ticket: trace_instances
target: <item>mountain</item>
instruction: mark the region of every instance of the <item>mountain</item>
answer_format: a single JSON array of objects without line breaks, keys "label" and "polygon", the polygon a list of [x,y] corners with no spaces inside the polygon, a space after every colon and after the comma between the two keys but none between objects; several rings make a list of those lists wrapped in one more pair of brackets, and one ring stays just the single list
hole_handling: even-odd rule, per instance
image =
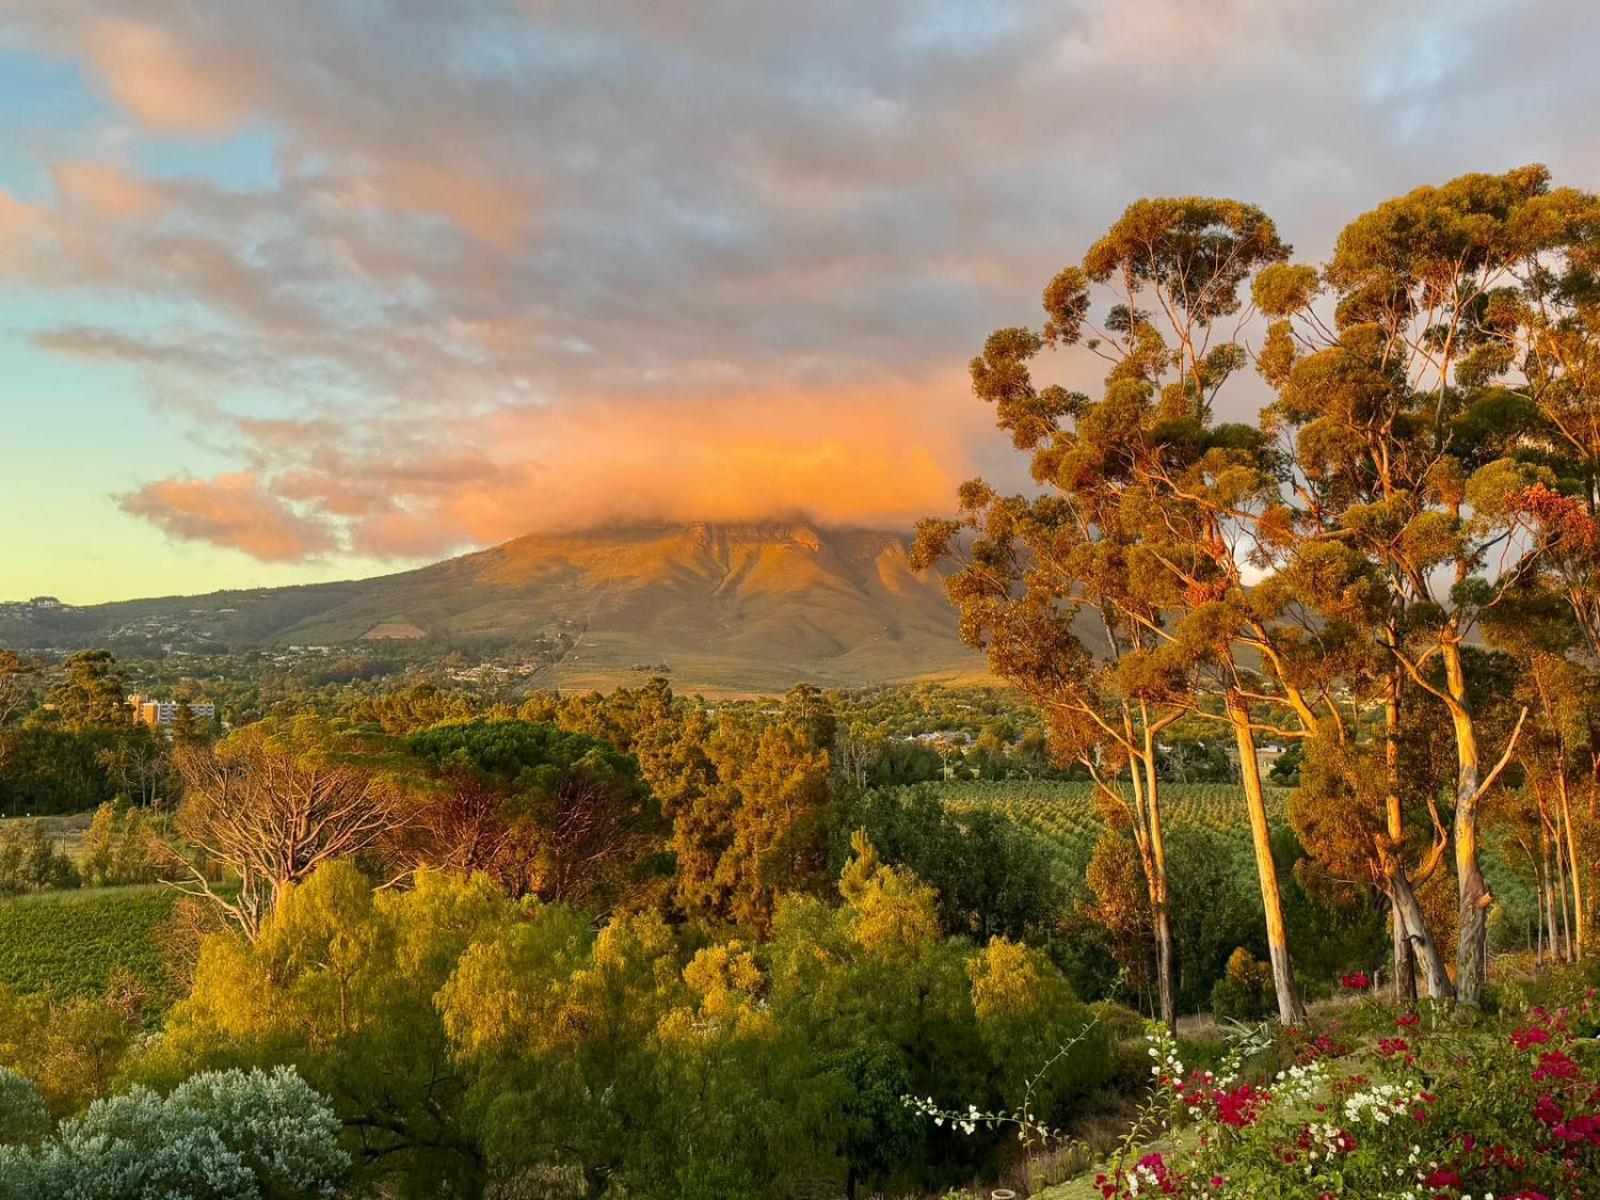
[{"label": "mountain", "polygon": [[0,645],[74,647],[128,640],[220,646],[337,645],[394,638],[481,644],[545,638],[553,663],[539,673],[539,681],[566,687],[608,686],[642,677],[665,665],[678,688],[754,692],[780,690],[801,679],[829,685],[976,677],[983,672],[982,659],[961,645],[939,573],[913,571],[907,563],[908,536],[879,530],[776,522],[615,527],[572,534],[529,536],[420,569],[357,581],[112,603],[80,608],[36,602],[0,606]]}]

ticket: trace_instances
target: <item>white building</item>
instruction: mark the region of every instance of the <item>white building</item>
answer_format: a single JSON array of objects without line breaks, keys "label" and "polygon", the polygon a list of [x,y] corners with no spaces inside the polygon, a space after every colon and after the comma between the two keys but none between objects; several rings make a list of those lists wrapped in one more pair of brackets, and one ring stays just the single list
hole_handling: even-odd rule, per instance
[{"label": "white building", "polygon": [[[146,700],[138,696],[134,696],[128,701],[135,711],[136,719],[152,727],[164,727],[172,725],[177,719],[180,709],[180,702],[173,700]],[[190,702],[187,707],[195,720],[215,719],[217,706],[210,702]]]}]

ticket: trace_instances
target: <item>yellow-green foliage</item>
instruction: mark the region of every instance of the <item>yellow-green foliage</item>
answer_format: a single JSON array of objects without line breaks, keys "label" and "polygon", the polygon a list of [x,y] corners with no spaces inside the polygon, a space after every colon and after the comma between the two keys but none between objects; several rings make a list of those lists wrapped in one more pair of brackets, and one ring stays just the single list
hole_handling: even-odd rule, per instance
[{"label": "yellow-green foliage", "polygon": [[138,1029],[138,1012],[101,997],[79,997],[57,1002],[44,995],[24,995],[0,986],[0,1065],[22,1075],[36,1086],[48,1109],[58,1117],[79,1111],[91,1101],[107,1094]]},{"label": "yellow-green foliage", "polygon": [[[371,1152],[387,1187],[401,1180],[418,1195],[481,1186],[494,1170],[574,1171],[639,1187],[675,1178],[675,1197],[785,1194],[805,1182],[885,1169],[869,1152],[878,1135],[903,1134],[886,1108],[857,1105],[841,1124],[847,1096],[863,1075],[904,1080],[908,1090],[995,1105],[1020,1103],[1023,1082],[1091,1021],[1055,966],[1039,953],[1002,940],[981,948],[940,935],[933,891],[905,869],[885,867],[866,851],[848,873],[842,907],[803,897],[779,904],[771,943],[718,940],[670,927],[655,912],[618,916],[596,930],[586,916],[566,906],[511,902],[488,880],[422,872],[413,891],[376,891],[352,864],[333,863],[289,891],[254,945],[235,933],[214,935],[204,944],[191,995],[172,1008],[164,1035],[132,1073],[160,1085],[204,1068],[294,1063],[313,1086],[334,1099],[353,1143]],[[1101,1033],[1095,1031],[1054,1065],[1033,1095],[1053,1116],[1106,1075]],[[907,1166],[930,1162],[920,1127]],[[980,1138],[964,1154],[998,1147]]]}]

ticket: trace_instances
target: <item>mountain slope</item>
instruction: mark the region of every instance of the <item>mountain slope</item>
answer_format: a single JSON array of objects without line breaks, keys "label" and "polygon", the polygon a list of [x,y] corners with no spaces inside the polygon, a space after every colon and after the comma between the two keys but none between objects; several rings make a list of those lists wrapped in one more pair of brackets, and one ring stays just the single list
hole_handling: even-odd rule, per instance
[{"label": "mountain slope", "polygon": [[549,671],[549,682],[567,686],[606,686],[664,663],[679,686],[755,691],[780,689],[800,679],[838,685],[979,675],[982,661],[959,643],[940,575],[910,570],[903,534],[858,528],[826,528],[795,522],[752,525],[643,526],[521,538],[500,546],[405,573],[359,581],[115,603],[80,609],[34,610],[16,606],[0,611],[0,644],[68,646],[119,637],[174,638],[223,645],[342,644],[367,638],[522,639],[543,636],[561,642],[566,653]]}]

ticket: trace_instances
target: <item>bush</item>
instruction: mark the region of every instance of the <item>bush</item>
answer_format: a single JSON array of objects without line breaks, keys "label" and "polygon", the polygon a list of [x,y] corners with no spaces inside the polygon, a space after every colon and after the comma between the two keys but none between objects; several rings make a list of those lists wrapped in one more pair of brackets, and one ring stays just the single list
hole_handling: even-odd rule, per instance
[{"label": "bush", "polygon": [[1192,1131],[1150,1154],[1131,1148],[1101,1174],[1097,1191],[1107,1200],[1149,1195],[1234,1195],[1287,1200],[1315,1200],[1327,1196],[1463,1196],[1550,1197],[1588,1194],[1584,1181],[1600,1178],[1600,1085],[1590,1047],[1579,1033],[1596,1018],[1596,998],[1586,993],[1569,1006],[1531,1009],[1518,1018],[1482,1018],[1469,1026],[1428,1007],[1421,1013],[1391,1013],[1377,1037],[1350,1041],[1338,1030],[1286,1034],[1268,1053],[1275,1066],[1282,1050],[1295,1049],[1285,1068],[1268,1078],[1241,1073],[1236,1054],[1213,1071],[1199,1070],[1158,1025],[1152,1029],[1152,1051],[1160,1067],[1158,1084],[1169,1127],[1190,1126]]},{"label": "bush", "polygon": [[1213,985],[1211,1000],[1213,1015],[1219,1022],[1225,1020],[1259,1021],[1269,1018],[1276,1009],[1276,994],[1270,965],[1258,961],[1241,946],[1235,950],[1228,960],[1224,976]]},{"label": "bush", "polygon": [[45,1135],[50,1129],[51,1121],[38,1089],[30,1080],[8,1068],[0,1067],[0,1144],[30,1143]]},{"label": "bush", "polygon": [[74,888],[80,884],[78,872],[71,859],[59,851],[40,820],[10,822],[0,830],[0,895],[16,895],[40,890]]},{"label": "bush", "polygon": [[269,1197],[334,1197],[350,1166],[349,1156],[338,1146],[340,1124],[330,1105],[288,1067],[268,1071],[209,1072],[189,1079],[164,1097],[145,1087],[91,1105],[83,1116],[63,1123],[54,1135],[35,1146],[0,1146],[0,1200],[26,1200],[46,1196],[91,1196],[99,1200],[152,1200],[180,1196],[198,1200],[250,1200]]},{"label": "bush", "polygon": [[137,809],[123,799],[98,807],[84,836],[81,871],[89,886],[114,886],[155,883],[174,867],[175,859],[168,840],[168,819],[164,816]]}]

